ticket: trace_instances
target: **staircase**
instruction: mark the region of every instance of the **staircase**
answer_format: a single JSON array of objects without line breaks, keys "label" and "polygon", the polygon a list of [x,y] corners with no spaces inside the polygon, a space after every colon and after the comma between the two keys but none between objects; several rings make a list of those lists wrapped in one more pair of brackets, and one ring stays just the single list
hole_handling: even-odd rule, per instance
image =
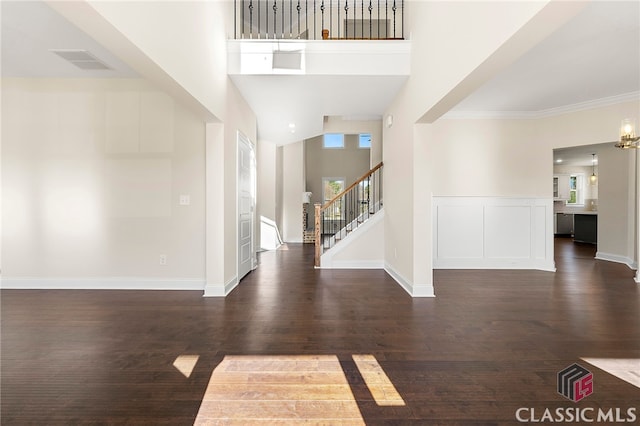
[{"label": "staircase", "polygon": [[380,210],[383,206],[382,197],[382,175],[383,163],[380,163],[365,174],[341,193],[324,205],[315,204],[315,252],[314,263],[316,267],[320,267],[320,259],[323,253],[332,248],[348,235],[360,226]]}]

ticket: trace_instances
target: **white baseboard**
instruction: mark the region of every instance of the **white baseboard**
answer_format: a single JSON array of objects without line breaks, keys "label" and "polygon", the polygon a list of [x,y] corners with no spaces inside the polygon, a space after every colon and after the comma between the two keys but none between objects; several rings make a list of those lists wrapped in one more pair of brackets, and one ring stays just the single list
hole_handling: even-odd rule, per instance
[{"label": "white baseboard", "polygon": [[325,267],[321,266],[316,269],[384,269],[384,262],[377,260],[361,260],[359,261],[333,261],[330,267]]},{"label": "white baseboard", "polygon": [[612,262],[625,264],[631,269],[636,270],[637,266],[635,262],[631,259],[627,257],[619,255],[609,253],[601,252],[596,252],[595,258],[599,260],[603,260]]},{"label": "white baseboard", "polygon": [[205,287],[205,279],[175,279],[153,278],[111,277],[69,278],[18,278],[4,277],[0,279],[0,288],[5,289],[19,289],[84,290],[197,290],[202,291]]},{"label": "white baseboard", "polygon": [[209,284],[204,287],[204,292],[203,297],[226,297],[239,283],[236,275],[224,285],[215,285]]},{"label": "white baseboard", "polygon": [[533,269],[552,272],[556,272],[555,262],[551,261],[534,259],[500,259],[483,258],[479,259],[434,259],[434,264],[433,269],[493,269],[497,270],[502,269],[509,269],[514,270],[518,269],[529,270]]},{"label": "white baseboard", "polygon": [[417,286],[412,284],[394,269],[390,264],[385,262],[384,269],[411,297],[435,297],[433,286]]}]

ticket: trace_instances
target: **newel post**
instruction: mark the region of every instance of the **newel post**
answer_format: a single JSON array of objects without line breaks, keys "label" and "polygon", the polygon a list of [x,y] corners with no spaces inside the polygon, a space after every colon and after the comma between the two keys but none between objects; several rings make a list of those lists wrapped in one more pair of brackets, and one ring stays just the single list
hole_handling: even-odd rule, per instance
[{"label": "newel post", "polygon": [[315,219],[314,223],[315,237],[315,246],[314,267],[320,267],[321,243],[321,231],[320,226],[321,204],[317,203],[314,204],[315,208]]}]

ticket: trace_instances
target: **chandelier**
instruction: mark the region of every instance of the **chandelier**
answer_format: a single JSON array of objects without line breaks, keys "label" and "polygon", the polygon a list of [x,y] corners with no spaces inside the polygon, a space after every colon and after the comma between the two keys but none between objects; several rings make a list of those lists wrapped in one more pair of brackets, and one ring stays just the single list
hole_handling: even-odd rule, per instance
[{"label": "chandelier", "polygon": [[640,148],[640,137],[636,135],[635,124],[634,120],[630,119],[626,119],[622,121],[620,132],[620,140],[615,145],[616,147],[624,149],[633,148]]}]

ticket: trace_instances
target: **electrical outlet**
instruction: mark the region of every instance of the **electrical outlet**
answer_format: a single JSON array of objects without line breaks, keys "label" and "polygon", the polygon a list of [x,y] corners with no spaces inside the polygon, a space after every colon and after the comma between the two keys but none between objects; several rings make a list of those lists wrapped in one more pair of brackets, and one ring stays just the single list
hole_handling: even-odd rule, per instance
[{"label": "electrical outlet", "polygon": [[167,255],[162,254],[161,256],[160,254],[160,265],[166,265],[167,263]]},{"label": "electrical outlet", "polygon": [[179,205],[186,206],[190,205],[190,195],[180,195],[179,200]]}]

